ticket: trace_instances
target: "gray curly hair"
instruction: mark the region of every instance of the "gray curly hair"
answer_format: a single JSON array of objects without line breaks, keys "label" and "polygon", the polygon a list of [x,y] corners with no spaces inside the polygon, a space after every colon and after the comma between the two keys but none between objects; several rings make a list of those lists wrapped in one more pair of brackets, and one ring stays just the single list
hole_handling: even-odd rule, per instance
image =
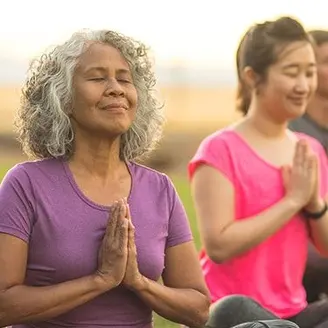
[{"label": "gray curly hair", "polygon": [[136,117],[128,131],[121,136],[120,158],[126,160],[135,160],[139,159],[152,150],[161,136],[164,122],[163,109],[155,96],[154,89],[156,81],[145,45],[140,42],[116,32],[105,30],[91,31],[87,29],[72,35],[68,41],[61,45],[57,46],[51,51],[42,55],[38,60],[32,62],[27,80],[22,90],[21,106],[18,111],[15,122],[18,134],[18,138],[26,154],[39,159],[63,157],[69,158],[74,150],[74,135],[69,115],[71,110],[70,105],[72,98],[72,83],[74,72],[80,56],[92,42],[99,42],[111,45],[120,51],[129,64],[132,76],[138,95],[138,104]]}]

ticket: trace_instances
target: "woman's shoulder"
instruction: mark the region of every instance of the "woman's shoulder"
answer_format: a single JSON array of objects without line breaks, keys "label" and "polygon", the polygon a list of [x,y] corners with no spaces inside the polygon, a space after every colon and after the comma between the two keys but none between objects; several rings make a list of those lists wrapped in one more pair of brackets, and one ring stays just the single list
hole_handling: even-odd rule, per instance
[{"label": "woman's shoulder", "polygon": [[131,172],[133,176],[134,183],[140,190],[142,189],[146,191],[151,189],[151,192],[167,190],[171,190],[174,189],[173,183],[167,174],[159,171],[146,165],[134,162],[130,162],[129,164]]},{"label": "woman's shoulder", "polygon": [[162,172],[148,166],[147,165],[135,162],[129,162],[129,166],[132,174],[135,178],[139,179],[148,180],[154,182],[160,183],[165,183],[165,182],[168,178],[166,174]]},{"label": "woman's shoulder", "polygon": [[236,152],[236,149],[241,148],[243,145],[240,138],[232,126],[228,126],[228,127],[218,130],[206,136],[200,143],[191,161],[192,162],[205,159],[212,158],[216,161],[220,158],[228,158],[233,157]]},{"label": "woman's shoulder", "polygon": [[7,171],[3,180],[4,181],[13,181],[15,180],[23,184],[28,181],[29,182],[34,181],[32,180],[37,179],[43,175],[53,175],[58,173],[58,169],[61,167],[60,164],[61,163],[59,159],[41,159],[43,160],[27,161],[21,162],[16,164]]},{"label": "woman's shoulder", "polygon": [[58,169],[62,164],[62,160],[61,159],[51,158],[46,158],[48,159],[43,159],[31,160],[18,163],[17,164],[13,166],[12,170],[19,172],[20,171],[30,172],[31,173],[35,171],[42,170]]},{"label": "woman's shoulder", "polygon": [[234,126],[228,126],[228,127],[221,129],[215,131],[208,135],[202,140],[201,145],[204,144],[211,144],[219,146],[222,145],[233,142],[233,140],[236,140],[236,133],[233,127]]}]

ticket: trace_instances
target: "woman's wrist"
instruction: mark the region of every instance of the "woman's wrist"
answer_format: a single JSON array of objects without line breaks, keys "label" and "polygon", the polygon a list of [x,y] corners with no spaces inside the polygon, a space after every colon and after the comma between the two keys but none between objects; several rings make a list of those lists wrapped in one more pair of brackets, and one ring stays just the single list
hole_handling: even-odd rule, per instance
[{"label": "woman's wrist", "polygon": [[325,200],[321,198],[319,198],[314,201],[310,202],[304,209],[308,212],[313,213],[317,213],[321,211],[325,208],[326,204]]},{"label": "woman's wrist", "polygon": [[287,208],[296,213],[300,211],[304,206],[304,203],[303,203],[299,201],[293,197],[289,196],[285,196],[285,199],[284,197],[283,202]]},{"label": "woman's wrist", "polygon": [[129,289],[135,292],[142,292],[148,288],[149,281],[148,280],[145,276],[141,275],[130,285],[126,286]]}]

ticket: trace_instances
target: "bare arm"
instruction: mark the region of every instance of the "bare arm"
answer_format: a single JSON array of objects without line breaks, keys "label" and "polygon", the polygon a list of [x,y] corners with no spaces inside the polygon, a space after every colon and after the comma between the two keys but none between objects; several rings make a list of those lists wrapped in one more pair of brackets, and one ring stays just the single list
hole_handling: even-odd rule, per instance
[{"label": "bare arm", "polygon": [[28,245],[20,239],[6,234],[0,234],[0,266],[1,270],[0,279],[0,327],[11,325],[17,323],[22,323],[40,321],[55,317],[89,301],[106,291],[100,277],[96,275],[82,278],[47,287],[30,287],[23,284],[25,276],[28,249]]},{"label": "bare arm", "polygon": [[235,221],[234,205],[234,188],[231,182],[217,170],[207,165],[202,165],[195,171],[192,181],[192,192],[200,230],[204,246],[210,258],[215,262],[219,263],[230,259],[251,249],[275,233],[283,226],[300,210],[301,207],[287,197],[261,213],[255,216],[244,219],[240,221]]},{"label": "bare arm", "polygon": [[[316,247],[320,253],[322,255],[328,257],[328,212],[326,212],[325,215],[318,220],[309,220],[309,223],[311,236],[313,243]],[[320,200],[312,207],[307,209],[312,212],[318,212],[322,210],[325,205],[324,200]],[[327,203],[328,201],[328,195],[325,199]]]},{"label": "bare arm", "polygon": [[[328,204],[328,196],[327,192],[328,184],[328,163],[327,156],[322,147],[318,144],[319,147],[318,152],[315,156],[314,166],[315,170],[316,182],[313,195],[309,203],[306,207],[306,210],[310,212],[315,213],[321,212],[324,208],[326,201]],[[320,219],[316,220],[310,219],[309,222],[310,232],[313,243],[319,252],[324,256],[328,257],[328,212],[326,212]]]},{"label": "bare arm", "polygon": [[155,312],[169,320],[183,324],[192,327],[204,327],[208,317],[209,306],[210,304],[207,289],[202,274],[196,251],[193,242],[188,242],[177,246],[171,247],[166,250],[165,261],[165,270],[163,274],[163,278],[164,286],[147,278],[143,278],[143,283],[138,287],[134,290]]}]

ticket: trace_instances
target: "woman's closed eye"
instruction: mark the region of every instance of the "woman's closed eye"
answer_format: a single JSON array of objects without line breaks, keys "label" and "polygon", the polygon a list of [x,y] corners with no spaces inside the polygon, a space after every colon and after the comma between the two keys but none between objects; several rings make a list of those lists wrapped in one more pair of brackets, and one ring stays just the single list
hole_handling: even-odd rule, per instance
[{"label": "woman's closed eye", "polygon": [[123,79],[119,78],[121,79],[117,79],[118,82],[125,83],[133,83],[129,80],[127,79]]},{"label": "woman's closed eye", "polygon": [[93,81],[103,81],[107,80],[103,77],[93,77],[95,78],[91,78],[88,80]]},{"label": "woman's closed eye", "polygon": [[307,78],[308,77],[312,77],[316,75],[318,73],[315,71],[310,71],[306,73]]},{"label": "woman's closed eye", "polygon": [[[91,78],[88,80],[93,81],[100,82],[107,81],[107,78],[103,77],[93,77],[95,78]],[[131,84],[132,82],[131,80],[123,78],[120,78],[116,79],[117,82],[122,83]]]},{"label": "woman's closed eye", "polygon": [[294,78],[295,78],[301,73],[298,70],[294,69],[290,69],[285,71],[284,70],[284,74],[289,77]]}]

